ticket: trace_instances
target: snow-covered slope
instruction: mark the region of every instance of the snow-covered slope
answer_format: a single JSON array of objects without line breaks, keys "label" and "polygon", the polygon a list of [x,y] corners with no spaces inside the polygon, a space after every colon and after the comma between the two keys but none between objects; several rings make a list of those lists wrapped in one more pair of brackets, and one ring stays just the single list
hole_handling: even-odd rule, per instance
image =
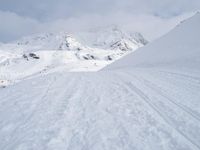
[{"label": "snow-covered slope", "polygon": [[138,33],[130,34],[123,32],[117,28],[112,27],[107,29],[102,28],[98,30],[86,32],[75,35],[70,35],[63,32],[59,33],[55,33],[39,34],[28,37],[26,37],[14,42],[0,45],[0,80],[5,81],[12,81],[21,80],[32,75],[51,72],[60,70],[75,71],[96,71],[111,63],[125,55],[136,50],[138,48],[145,45],[147,43],[145,39]]},{"label": "snow-covered slope", "polygon": [[[32,76],[14,85],[0,89],[0,149],[5,150],[65,150],[77,150],[81,149],[90,150],[152,150],[200,150],[200,73],[198,61],[195,56],[199,56],[199,40],[198,35],[200,23],[200,16],[198,13],[196,16],[186,21],[167,35],[154,43],[148,48],[141,49],[141,55],[138,51],[135,55],[146,60],[136,59],[134,54],[126,57],[109,67],[103,71],[91,73],[71,73],[63,71],[45,74],[41,76]],[[175,42],[170,45],[172,49],[164,48],[171,39]],[[179,54],[179,47],[184,46]],[[186,38],[193,34],[194,38]],[[151,56],[149,51],[153,51]],[[166,53],[166,57],[162,56]]]},{"label": "snow-covered slope", "polygon": [[163,67],[167,65],[168,65],[176,67],[186,67],[186,65],[189,67],[195,67],[195,69],[200,69],[200,58],[200,37],[199,39],[200,32],[199,28],[200,24],[200,15],[198,12],[195,16],[185,21],[184,21],[179,25],[172,31],[170,33],[140,49],[134,53],[130,55],[129,55],[124,58],[105,68],[105,70],[121,68],[139,66],[139,67],[144,66],[142,67],[148,66],[148,67],[152,66],[156,66],[157,67],[158,65]]}]

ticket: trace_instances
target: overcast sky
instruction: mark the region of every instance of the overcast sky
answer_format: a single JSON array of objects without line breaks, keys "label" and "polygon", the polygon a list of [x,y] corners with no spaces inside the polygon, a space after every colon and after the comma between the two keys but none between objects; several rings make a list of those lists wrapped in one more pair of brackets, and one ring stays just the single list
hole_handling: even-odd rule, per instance
[{"label": "overcast sky", "polygon": [[190,16],[194,12],[200,9],[200,0],[0,0],[0,41],[4,42],[16,39],[26,35],[43,32],[55,32],[60,31],[77,32],[81,30],[86,30],[92,27],[101,26],[105,26],[115,24],[124,29],[124,30],[141,32],[147,39],[151,40],[157,38],[171,29],[181,20]]}]

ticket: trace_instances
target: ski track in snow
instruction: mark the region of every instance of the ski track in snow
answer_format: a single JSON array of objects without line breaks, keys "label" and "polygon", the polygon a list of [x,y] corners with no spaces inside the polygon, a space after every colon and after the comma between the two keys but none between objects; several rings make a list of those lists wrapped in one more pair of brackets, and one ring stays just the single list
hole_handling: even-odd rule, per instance
[{"label": "ski track in snow", "polygon": [[[182,150],[185,149],[189,150],[200,149],[200,112],[198,100],[200,87],[196,77],[166,72],[168,71],[139,69],[134,71],[117,72],[113,71],[94,73],[56,73],[48,75],[45,77],[39,77],[32,78],[0,90],[1,99],[0,104],[0,149],[5,150],[48,149],[69,149],[85,149],[89,150],[96,149],[125,149],[129,150],[136,149],[160,149],[178,149]],[[192,89],[185,94],[196,91],[196,95],[189,95],[185,98],[179,97],[179,91],[191,88]],[[196,106],[189,105],[187,101],[190,96]],[[174,93],[170,92],[172,84],[174,88]],[[17,90],[13,87],[18,86]]]}]

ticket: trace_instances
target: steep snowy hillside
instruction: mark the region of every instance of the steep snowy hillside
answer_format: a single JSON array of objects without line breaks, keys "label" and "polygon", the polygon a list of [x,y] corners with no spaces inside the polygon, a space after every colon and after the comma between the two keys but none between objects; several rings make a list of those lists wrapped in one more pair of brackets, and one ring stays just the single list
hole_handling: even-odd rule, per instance
[{"label": "steep snowy hillside", "polygon": [[151,43],[132,54],[127,56],[124,58],[105,68],[105,70],[121,68],[129,67],[128,68],[136,66],[141,67],[151,67],[155,66],[158,67],[158,65],[162,67],[168,66],[172,67],[176,67],[183,68],[187,66],[188,68],[191,67],[200,70],[200,48],[200,37],[199,39],[200,32],[199,28],[200,24],[200,15],[198,12],[195,16],[191,18],[186,21],[184,21],[168,34],[156,41],[152,43]]},{"label": "steep snowy hillside", "polygon": [[72,72],[77,71],[96,71],[111,63],[125,55],[132,52],[138,48],[144,46],[147,42],[140,34],[136,33],[134,37],[131,33],[130,35],[116,28],[102,29],[91,32],[86,32],[78,35],[70,35],[66,33],[56,33],[40,34],[26,37],[14,42],[6,44],[2,44],[0,47],[0,80],[6,84],[12,81],[21,80],[30,76],[33,75],[51,72],[60,70],[64,70]]},{"label": "steep snowy hillside", "polygon": [[199,38],[200,14],[197,15],[181,24],[167,35],[148,46],[126,57],[111,65],[104,70],[99,72],[89,73],[70,73],[63,70],[58,72],[44,74],[41,76],[33,76],[18,83],[4,88],[0,88],[0,149],[5,150],[76,150],[82,149],[87,150],[190,150],[200,150],[200,80],[199,57],[200,51]]}]

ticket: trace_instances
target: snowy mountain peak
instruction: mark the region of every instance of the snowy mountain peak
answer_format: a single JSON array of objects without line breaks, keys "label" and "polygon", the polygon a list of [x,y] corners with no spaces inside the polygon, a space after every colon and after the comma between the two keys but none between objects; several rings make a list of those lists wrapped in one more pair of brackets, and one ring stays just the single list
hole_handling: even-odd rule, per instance
[{"label": "snowy mountain peak", "polygon": [[140,33],[128,33],[122,30],[116,26],[108,26],[110,27],[106,27],[94,28],[86,32],[71,34],[65,32],[53,33],[48,33],[38,34],[26,37],[23,38],[14,42],[6,44],[2,44],[0,48],[5,49],[21,51],[27,52],[28,51],[49,50],[80,50],[94,48],[92,49],[99,48],[97,49],[111,50],[132,51],[142,46],[147,44],[147,42],[144,38]]},{"label": "snowy mountain peak", "polygon": [[45,50],[49,49],[52,50],[71,50],[82,49],[79,47],[83,47],[73,36],[69,34],[64,32],[59,32],[61,33],[46,33],[34,35],[27,37],[25,37],[15,42],[12,42],[13,45],[16,45],[16,47],[26,47],[31,48],[31,50]]},{"label": "snowy mountain peak", "polygon": [[82,44],[75,39],[72,35],[65,35],[63,40],[62,40],[60,45],[59,48],[61,50],[81,50],[85,48]]},{"label": "snowy mountain peak", "polygon": [[26,51],[30,51],[47,50],[47,49],[52,50],[77,50],[88,49],[89,47],[110,50],[115,50],[128,51],[137,49],[137,48],[147,44],[147,42],[144,38],[140,33],[128,33],[120,29],[119,27],[115,26],[110,26],[108,27],[104,27],[94,28],[86,32],[71,34],[65,32],[53,33],[48,33],[38,34],[26,37],[23,38],[17,41],[10,43],[9,42],[6,46],[4,45],[3,47],[15,47],[15,49],[22,49]]},{"label": "snowy mountain peak", "polygon": [[96,47],[111,50],[121,50],[123,51],[128,50],[132,50],[137,48],[135,47],[140,47],[146,44],[147,44],[147,42],[140,33],[128,33],[120,29],[119,27],[115,26],[109,26],[107,27],[101,27],[92,29],[88,32],[79,33],[78,38],[85,43],[86,43],[91,47]]}]

